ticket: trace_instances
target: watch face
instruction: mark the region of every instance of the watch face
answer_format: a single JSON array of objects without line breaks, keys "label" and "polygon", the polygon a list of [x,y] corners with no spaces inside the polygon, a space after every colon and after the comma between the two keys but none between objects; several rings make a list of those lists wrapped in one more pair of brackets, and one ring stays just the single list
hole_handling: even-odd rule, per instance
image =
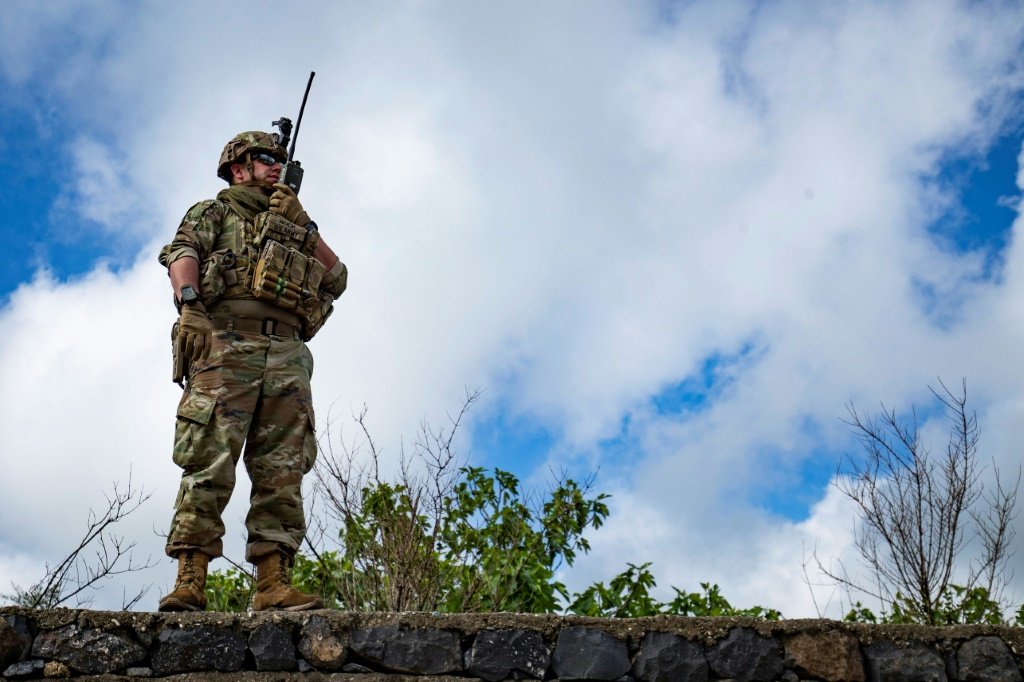
[{"label": "watch face", "polygon": [[194,289],[190,285],[186,285],[181,288],[181,299],[182,303],[191,303],[197,300],[197,295]]}]

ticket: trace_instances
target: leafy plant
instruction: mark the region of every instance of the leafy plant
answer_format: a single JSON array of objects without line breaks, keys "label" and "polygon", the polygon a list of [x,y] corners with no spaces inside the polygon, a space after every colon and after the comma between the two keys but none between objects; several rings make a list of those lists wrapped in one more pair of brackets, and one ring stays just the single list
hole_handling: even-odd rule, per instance
[{"label": "leafy plant", "polygon": [[648,562],[641,565],[628,564],[627,570],[612,579],[606,587],[604,583],[596,583],[581,593],[576,594],[567,611],[580,615],[600,617],[640,617],[664,614],[701,617],[717,617],[740,616],[771,620],[779,620],[783,617],[779,611],[758,606],[745,609],[735,609],[721,593],[718,584],[701,583],[702,592],[689,593],[673,587],[676,596],[672,601],[665,603],[657,601],[650,595],[650,590],[657,585]]},{"label": "leafy plant", "polygon": [[[572,596],[556,575],[562,567],[571,567],[579,554],[591,550],[585,531],[601,527],[609,512],[606,494],[592,492],[593,478],[580,483],[563,476],[552,481],[544,495],[523,489],[518,478],[508,471],[460,465],[452,445],[456,429],[478,393],[472,393],[446,429],[436,430],[423,424],[413,447],[413,460],[421,473],[417,475],[404,455],[395,481],[384,480],[379,470],[380,453],[365,424],[365,410],[355,418],[370,456],[361,458],[359,447],[343,445],[339,454],[325,447],[315,469],[321,514],[309,514],[316,525],[317,542],[308,542],[309,555],[297,554],[292,581],[300,590],[321,595],[328,607],[354,611],[508,612],[553,613],[563,610],[578,614],[629,617],[671,613],[683,615],[739,615],[770,619],[781,618],[777,610],[760,608],[734,609],[715,586],[702,582],[703,593],[686,593],[676,589],[675,600],[663,604],[649,594],[656,584],[648,563],[629,566],[622,574]],[[227,593],[210,598],[210,609],[243,610],[251,599],[252,583],[238,569],[211,573],[208,590]]]},{"label": "leafy plant", "polygon": [[[952,584],[940,595],[938,606],[931,614],[924,614],[915,600],[898,593],[890,605],[890,609],[879,617],[859,602],[844,616],[846,622],[911,624],[955,625],[964,624],[987,624],[998,625],[1006,623],[1000,603],[992,599],[987,589],[980,586],[972,588]],[[1021,624],[1024,606],[1017,613],[1017,624]]]},{"label": "leafy plant", "polygon": [[208,572],[205,590],[207,601],[207,609],[212,611],[235,612],[241,612],[247,610],[252,600],[255,589],[255,581],[249,573],[237,567],[232,567],[225,569]]}]

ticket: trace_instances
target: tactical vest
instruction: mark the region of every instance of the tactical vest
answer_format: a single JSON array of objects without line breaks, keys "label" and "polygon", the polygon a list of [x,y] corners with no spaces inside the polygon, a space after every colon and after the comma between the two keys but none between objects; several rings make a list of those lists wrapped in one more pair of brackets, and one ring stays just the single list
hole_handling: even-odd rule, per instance
[{"label": "tactical vest", "polygon": [[320,289],[326,269],[312,254],[318,243],[318,232],[301,228],[273,212],[258,213],[253,224],[222,203],[226,211],[224,228],[218,238],[214,249],[200,265],[201,300],[208,309],[221,300],[258,300],[270,304],[299,318],[302,322],[302,338],[307,341],[316,334],[333,311],[334,296]]}]

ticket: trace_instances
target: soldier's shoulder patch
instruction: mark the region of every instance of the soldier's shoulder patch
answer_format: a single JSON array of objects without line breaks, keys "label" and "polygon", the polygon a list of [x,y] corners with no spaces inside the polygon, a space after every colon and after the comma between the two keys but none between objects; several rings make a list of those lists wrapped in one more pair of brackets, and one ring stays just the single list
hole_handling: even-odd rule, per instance
[{"label": "soldier's shoulder patch", "polygon": [[182,227],[194,230],[198,224],[205,220],[212,220],[217,221],[223,218],[227,207],[225,203],[214,199],[201,201],[193,205],[186,213],[182,221]]},{"label": "soldier's shoulder patch", "polygon": [[227,205],[223,202],[216,199],[208,199],[196,203],[187,212],[186,217],[201,219],[206,213],[216,211],[222,215],[226,209]]}]

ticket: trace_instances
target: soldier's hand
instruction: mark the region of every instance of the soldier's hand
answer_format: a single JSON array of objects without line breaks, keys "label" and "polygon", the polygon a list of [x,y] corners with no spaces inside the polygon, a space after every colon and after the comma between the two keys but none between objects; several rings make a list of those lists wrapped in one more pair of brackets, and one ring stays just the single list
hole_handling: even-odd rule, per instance
[{"label": "soldier's hand", "polygon": [[292,189],[283,183],[278,183],[273,185],[276,191],[270,196],[270,211],[301,227],[305,227],[310,222],[310,218],[303,208],[299,200]]},{"label": "soldier's hand", "polygon": [[182,306],[178,324],[178,335],[176,341],[180,353],[192,363],[204,359],[209,353],[212,338],[213,324],[201,303]]}]

